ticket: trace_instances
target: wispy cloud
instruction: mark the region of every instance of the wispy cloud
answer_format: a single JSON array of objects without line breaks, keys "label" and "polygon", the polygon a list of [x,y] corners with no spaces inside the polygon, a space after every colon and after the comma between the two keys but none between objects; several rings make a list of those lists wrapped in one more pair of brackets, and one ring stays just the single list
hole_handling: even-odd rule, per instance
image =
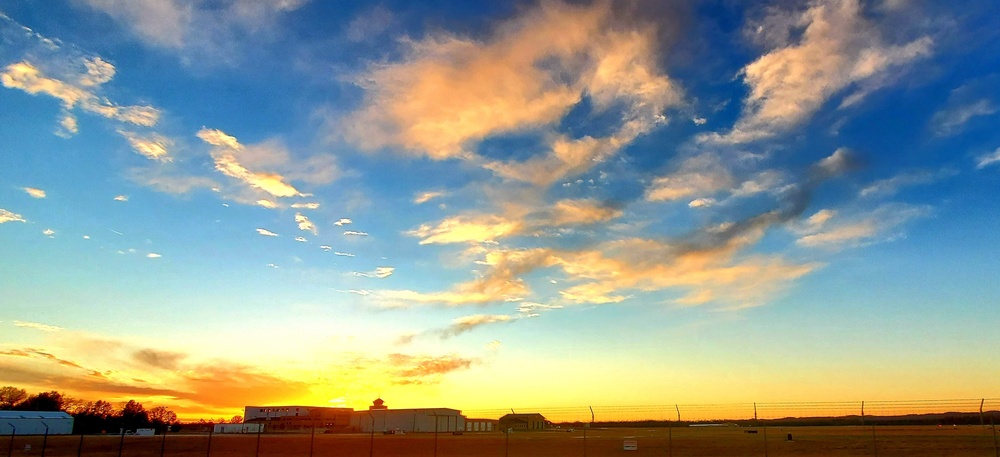
[{"label": "wispy cloud", "polygon": [[27,321],[16,320],[13,322],[15,326],[23,328],[28,328],[38,330],[45,332],[56,332],[64,330],[62,327],[39,323]]},{"label": "wispy cloud", "polygon": [[338,256],[349,257],[355,257],[355,254],[343,252],[340,252],[334,252],[334,254]]},{"label": "wispy cloud", "polygon": [[394,273],[395,269],[394,267],[385,267],[381,266],[370,272],[354,272],[353,274],[360,277],[377,278],[382,279],[390,276]]},{"label": "wispy cloud", "polygon": [[[77,123],[70,111],[77,107],[86,112],[122,122],[149,127],[155,125],[159,118],[159,110],[150,106],[119,106],[100,96],[95,92],[101,84],[110,80],[114,74],[114,67],[97,57],[75,61],[73,65],[88,68],[87,72],[67,75],[72,79],[60,79],[46,75],[36,62],[23,61],[8,65],[0,75],[0,81],[6,88],[19,89],[31,94],[45,94],[61,101],[63,109],[62,134],[67,137],[76,133]],[[92,68],[103,68],[104,75],[98,79],[88,70]]]},{"label": "wispy cloud", "polygon": [[320,208],[320,203],[314,202],[299,202],[291,204],[291,207],[297,209],[312,209],[314,210]]},{"label": "wispy cloud", "polygon": [[46,192],[41,189],[29,187],[23,187],[22,190],[30,196],[37,199],[42,199],[46,198]]},{"label": "wispy cloud", "polygon": [[52,229],[48,228],[44,230],[43,229],[42,234],[51,238],[56,234],[56,231]]},{"label": "wispy cloud", "polygon": [[366,236],[370,235],[366,232],[360,231],[354,231],[350,230],[348,231],[344,231],[343,234],[345,236]]},{"label": "wispy cloud", "polygon": [[277,237],[280,236],[276,233],[266,229],[260,228],[256,228],[256,232],[261,235],[271,237]]},{"label": "wispy cloud", "polygon": [[151,160],[163,162],[168,162],[173,160],[170,154],[170,149],[174,144],[173,140],[158,134],[141,135],[136,133],[118,129],[118,133],[127,140],[135,152]]},{"label": "wispy cloud", "polygon": [[[750,91],[744,101],[743,114],[731,131],[722,135],[713,134],[702,136],[703,140],[740,143],[766,138],[786,131],[806,121],[832,97],[851,87],[856,88],[841,101],[842,107],[857,103],[866,95],[888,83],[889,75],[930,54],[934,42],[930,37],[924,37],[899,45],[886,43],[877,24],[864,17],[864,10],[858,0],[843,0],[835,2],[814,2],[801,12],[771,10],[772,14],[792,19],[771,22],[773,26],[784,26],[784,31],[761,27],[757,33],[768,33],[782,38],[770,41],[774,48],[742,69],[741,74]],[[791,30],[803,28],[799,38],[793,42]]]},{"label": "wispy cloud", "polygon": [[897,204],[887,204],[866,213],[861,213],[847,218],[832,212],[820,212],[813,216],[802,230],[803,235],[795,241],[798,245],[812,248],[839,249],[858,246],[893,239],[901,235],[899,227],[913,219],[930,215],[932,210],[928,207]]},{"label": "wispy cloud", "polygon": [[27,222],[20,214],[14,213],[8,210],[0,208],[0,224],[10,222]]},{"label": "wispy cloud", "polygon": [[304,237],[300,236],[298,236],[294,238],[295,241],[300,242],[308,242],[308,239]]},{"label": "wispy cloud", "polygon": [[225,175],[242,181],[254,188],[259,189],[275,197],[287,197],[302,196],[303,194],[291,185],[285,182],[285,178],[279,174],[267,172],[252,172],[240,163],[236,155],[237,152],[243,150],[243,146],[235,138],[219,130],[203,129],[196,135],[207,143],[213,146],[212,155],[217,170]]},{"label": "wispy cloud", "polygon": [[446,194],[442,191],[425,191],[419,193],[414,196],[413,201],[416,204],[422,204],[427,202],[433,199],[438,198]]},{"label": "wispy cloud", "polygon": [[1000,162],[1000,148],[997,148],[994,152],[986,154],[980,156],[976,158],[977,165],[977,169],[981,169],[986,167]]},{"label": "wispy cloud", "polygon": [[254,49],[247,43],[253,43],[258,46],[271,40],[282,16],[299,8],[306,0],[242,0],[220,3],[209,0],[84,0],[79,3],[108,15],[145,43],[179,53],[183,62],[192,65],[233,64],[241,60],[248,51]]},{"label": "wispy cloud", "polygon": [[162,256],[162,255],[157,253],[151,252],[146,255],[147,259],[148,258],[154,259],[163,257]]},{"label": "wispy cloud", "polygon": [[256,204],[259,206],[270,209],[274,209],[278,206],[277,205],[276,203],[270,200],[265,199],[261,199],[256,201]]},{"label": "wispy cloud", "polygon": [[352,220],[347,218],[341,218],[333,223],[333,225],[338,226],[342,226],[347,225],[352,223]]},{"label": "wispy cloud", "polygon": [[129,199],[129,197],[125,195],[118,195],[114,197],[113,200],[121,202],[127,202]]},{"label": "wispy cloud", "polygon": [[952,176],[956,175],[957,171],[949,169],[945,169],[934,172],[928,171],[914,171],[901,173],[890,178],[876,181],[860,190],[858,194],[862,197],[882,197],[894,195],[901,189],[905,187],[930,184]]}]

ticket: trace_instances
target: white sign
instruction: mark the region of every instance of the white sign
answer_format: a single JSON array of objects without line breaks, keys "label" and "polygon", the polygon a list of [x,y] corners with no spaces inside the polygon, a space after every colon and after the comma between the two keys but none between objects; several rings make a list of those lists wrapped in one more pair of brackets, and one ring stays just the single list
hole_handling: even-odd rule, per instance
[{"label": "white sign", "polygon": [[623,449],[626,451],[634,451],[638,450],[638,445],[637,440],[624,440],[623,445]]}]

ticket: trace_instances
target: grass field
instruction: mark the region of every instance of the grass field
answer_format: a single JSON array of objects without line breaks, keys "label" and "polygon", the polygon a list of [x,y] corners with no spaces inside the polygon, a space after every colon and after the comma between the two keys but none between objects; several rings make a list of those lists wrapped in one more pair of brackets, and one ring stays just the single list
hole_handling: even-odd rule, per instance
[{"label": "grass field", "polygon": [[[209,446],[209,435],[183,434],[149,437],[126,436],[120,453],[123,457],[164,456],[260,457],[311,456],[323,457],[378,456],[439,456],[443,457],[476,456],[516,457],[607,456],[715,456],[825,456],[997,457],[993,432],[989,427],[886,426],[876,428],[873,435],[872,427],[778,427],[770,428],[700,427],[641,429],[589,429],[585,439],[583,430],[510,433],[509,438],[501,433],[434,434],[374,435],[373,448],[371,436],[361,434],[329,435],[317,434],[312,440],[309,434],[265,434],[260,437],[259,448],[256,435],[213,435]],[[120,436],[87,435],[83,437],[75,436],[48,436],[45,456],[118,457]],[[0,456],[7,457],[41,455],[43,437],[39,436],[0,438]],[[636,451],[623,451],[624,439],[635,439],[639,445]],[[792,433],[792,442],[786,439]]]}]

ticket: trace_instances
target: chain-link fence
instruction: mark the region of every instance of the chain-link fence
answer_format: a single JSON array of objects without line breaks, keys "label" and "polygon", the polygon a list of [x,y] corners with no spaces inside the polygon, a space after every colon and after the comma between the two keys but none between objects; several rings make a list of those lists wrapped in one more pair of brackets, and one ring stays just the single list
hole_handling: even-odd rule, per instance
[{"label": "chain-link fence", "polygon": [[[1000,457],[997,424],[1000,420],[1000,399],[885,401],[847,402],[781,402],[544,408],[515,408],[464,411],[467,417],[499,417],[510,412],[543,414],[552,425],[543,431],[504,431],[452,433],[360,434],[328,434],[316,428],[293,433],[225,434],[183,432],[152,436],[110,435],[12,435],[0,437],[0,457],[28,456],[77,457],[274,457],[425,456],[429,457],[490,456],[518,457],[687,456],[908,456],[965,456]],[[828,425],[822,418],[836,420]]]}]

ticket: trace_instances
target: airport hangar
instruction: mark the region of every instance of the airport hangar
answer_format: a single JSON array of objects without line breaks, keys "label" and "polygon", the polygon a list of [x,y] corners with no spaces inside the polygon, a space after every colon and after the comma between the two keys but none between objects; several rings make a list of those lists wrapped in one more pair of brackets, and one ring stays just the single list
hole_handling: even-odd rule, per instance
[{"label": "airport hangar", "polygon": [[43,435],[72,434],[74,418],[66,412],[17,411],[5,410],[0,412],[0,435]]},{"label": "airport hangar", "polygon": [[330,433],[343,432],[378,432],[382,433],[433,432],[459,433],[464,432],[483,432],[499,430],[496,420],[486,419],[467,419],[459,410],[448,408],[425,408],[389,409],[381,398],[377,398],[367,410],[356,411],[350,408],[313,407],[309,406],[245,406],[244,421],[248,423],[264,423],[267,431],[290,430],[299,430],[313,428],[321,428]]}]

